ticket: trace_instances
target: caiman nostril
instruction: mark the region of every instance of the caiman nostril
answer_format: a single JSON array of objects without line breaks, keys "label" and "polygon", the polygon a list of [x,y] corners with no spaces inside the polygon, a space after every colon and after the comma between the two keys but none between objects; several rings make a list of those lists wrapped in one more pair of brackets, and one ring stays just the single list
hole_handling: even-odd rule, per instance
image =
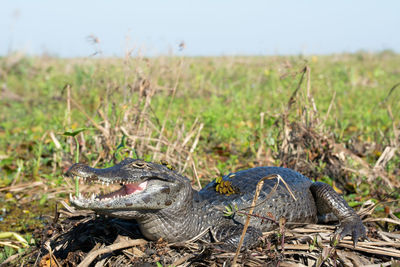
[{"label": "caiman nostril", "polygon": [[72,178],[75,176],[78,176],[84,178],[94,177],[93,169],[90,167],[84,164],[80,163],[75,163],[68,169],[65,175]]}]

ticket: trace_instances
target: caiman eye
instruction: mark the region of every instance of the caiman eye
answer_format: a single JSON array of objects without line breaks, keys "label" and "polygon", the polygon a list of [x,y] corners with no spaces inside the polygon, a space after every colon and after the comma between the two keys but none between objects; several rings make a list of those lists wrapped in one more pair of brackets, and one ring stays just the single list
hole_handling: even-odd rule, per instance
[{"label": "caiman eye", "polygon": [[130,165],[130,167],[136,168],[139,169],[150,169],[150,167],[146,162],[142,161],[134,161],[136,162],[132,162]]}]

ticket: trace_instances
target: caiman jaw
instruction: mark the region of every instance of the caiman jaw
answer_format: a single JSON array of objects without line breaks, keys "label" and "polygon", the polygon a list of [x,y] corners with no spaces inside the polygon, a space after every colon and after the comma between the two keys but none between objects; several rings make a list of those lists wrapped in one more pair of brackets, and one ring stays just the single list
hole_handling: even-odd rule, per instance
[{"label": "caiman jaw", "polygon": [[92,194],[89,198],[80,193],[76,196],[69,195],[71,204],[81,209],[90,209],[104,213],[110,213],[114,214],[118,211],[135,210],[156,210],[166,208],[172,205],[175,199],[171,196],[179,184],[158,177],[158,173],[129,167],[131,164],[135,167],[142,166],[140,162],[134,161],[125,161],[112,167],[104,169],[96,169],[80,163],[74,165],[67,171],[66,175],[70,177],[79,179],[83,181],[89,181],[99,183],[108,186],[113,183],[122,184],[121,188],[113,192],[101,195]]},{"label": "caiman jaw", "polygon": [[[134,182],[119,181],[122,186],[118,190],[105,194],[101,194],[95,195],[93,192],[90,197],[85,197],[80,192],[77,197],[70,194],[70,202],[76,206],[83,208],[89,208],[101,205],[102,203],[106,204],[113,201],[118,200],[118,202],[125,202],[124,199],[129,199],[133,197],[140,194],[146,190],[149,181],[138,182],[134,183]],[[109,182],[101,181],[102,184],[108,186],[114,182]],[[76,176],[75,178],[85,180],[87,179]]]},{"label": "caiman jaw", "polygon": [[[90,198],[91,199],[88,199],[84,198],[80,192],[78,198],[73,197],[71,193],[70,195],[70,199],[74,200],[79,199],[84,200],[97,200],[106,201],[110,199],[119,198],[125,197],[132,194],[137,194],[145,190],[148,182],[146,181],[139,183],[131,183],[123,181],[118,182],[122,185],[121,188],[115,191],[106,194],[102,194],[96,195],[93,192]],[[101,181],[102,185],[110,186],[110,182],[107,182]],[[85,181],[87,179],[76,176],[75,178],[80,179],[81,179]],[[112,181],[111,184],[113,183]]]}]

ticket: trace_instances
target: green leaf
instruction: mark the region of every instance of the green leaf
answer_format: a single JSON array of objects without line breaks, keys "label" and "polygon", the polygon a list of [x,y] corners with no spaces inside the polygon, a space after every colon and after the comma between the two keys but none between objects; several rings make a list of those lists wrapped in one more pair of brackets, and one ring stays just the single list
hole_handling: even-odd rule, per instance
[{"label": "green leaf", "polygon": [[355,207],[360,205],[362,204],[358,201],[349,201],[348,204],[350,207]]},{"label": "green leaf", "polygon": [[123,156],[121,152],[126,146],[126,137],[127,136],[123,135],[120,143],[116,149],[114,153],[114,157],[119,161],[121,161],[123,158]]},{"label": "green leaf", "polygon": [[86,128],[82,128],[78,129],[74,131],[66,131],[61,135],[67,136],[71,136],[73,137],[82,132],[88,129]]},{"label": "green leaf", "polygon": [[118,150],[125,148],[126,146],[126,136],[124,133],[121,140],[121,142],[116,149],[116,153],[120,151]]},{"label": "green leaf", "polygon": [[48,198],[48,194],[43,194],[39,202],[40,205],[44,205],[46,202]]}]

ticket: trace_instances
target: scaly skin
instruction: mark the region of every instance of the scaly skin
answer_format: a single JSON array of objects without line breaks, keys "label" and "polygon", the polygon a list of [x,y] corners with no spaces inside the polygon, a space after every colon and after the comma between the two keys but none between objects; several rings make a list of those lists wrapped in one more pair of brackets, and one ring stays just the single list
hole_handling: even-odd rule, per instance
[{"label": "scaly skin", "polygon": [[285,217],[289,225],[295,223],[316,223],[319,217],[326,218],[333,213],[340,223],[337,232],[339,239],[347,235],[352,235],[355,246],[358,239],[366,237],[366,232],[361,220],[351,207],[327,184],[317,182],[313,183],[310,179],[290,169],[278,167],[258,167],[226,175],[221,179],[210,183],[199,191],[192,190],[190,180],[163,165],[132,159],[127,159],[112,167],[105,169],[95,169],[79,163],[74,165],[67,171],[67,175],[105,183],[121,183],[126,184],[118,193],[90,198],[78,197],[71,197],[71,203],[81,209],[91,209],[101,214],[128,219],[134,219],[139,223],[141,231],[145,237],[151,240],[162,238],[167,241],[172,242],[189,240],[207,231],[211,233],[212,239],[224,242],[224,249],[233,250],[237,247],[246,217],[235,215],[230,217],[224,216],[225,207],[229,205],[233,207],[237,206],[239,211],[246,212],[251,204],[258,181],[271,174],[279,174],[287,183],[297,200],[295,201],[285,186],[280,182],[275,192],[268,196],[278,179],[266,180],[260,193],[254,213],[265,218],[252,217],[245,239],[244,248],[252,247],[257,243],[262,231],[268,231],[278,227],[272,220],[278,221],[280,217]]}]

